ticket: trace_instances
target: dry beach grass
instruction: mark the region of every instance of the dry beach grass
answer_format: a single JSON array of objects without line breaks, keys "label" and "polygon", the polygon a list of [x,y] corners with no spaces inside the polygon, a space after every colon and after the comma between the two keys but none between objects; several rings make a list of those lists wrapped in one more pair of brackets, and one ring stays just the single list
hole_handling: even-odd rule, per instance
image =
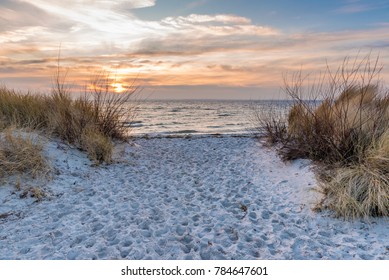
[{"label": "dry beach grass", "polygon": [[47,95],[29,93],[25,94],[8,89],[4,87],[0,88],[0,129],[3,130],[11,127],[35,129],[42,131],[47,135],[52,135],[87,152],[90,158],[98,163],[111,162],[113,140],[120,140],[125,141],[128,136],[123,120],[125,116],[128,120],[133,114],[133,107],[129,101],[138,88],[131,89],[126,92],[119,94],[114,93],[107,77],[98,76],[94,81],[90,90],[80,97],[74,99],[62,80],[57,78],[51,94]]},{"label": "dry beach grass", "polygon": [[42,154],[42,145],[36,137],[34,138],[32,134],[23,132],[13,128],[7,128],[2,134],[0,138],[0,176],[26,173],[31,175],[34,177],[48,170],[48,166],[46,160]]},{"label": "dry beach grass", "polygon": [[[265,136],[273,143],[281,143],[280,155],[285,159],[308,158],[323,165],[320,174],[320,191],[324,194],[324,198],[319,205],[318,209],[328,208],[334,211],[338,217],[353,218],[376,216],[388,216],[389,212],[389,138],[389,92],[382,89],[378,79],[379,72],[378,59],[373,60],[369,56],[352,60],[346,58],[341,66],[334,72],[329,72],[318,80],[320,84],[306,85],[301,73],[293,76],[291,81],[285,81],[285,91],[292,99],[294,104],[286,121],[280,120],[276,125],[273,119],[265,118],[261,120],[268,124],[265,131]],[[309,101],[303,98],[307,95],[311,97]]]}]

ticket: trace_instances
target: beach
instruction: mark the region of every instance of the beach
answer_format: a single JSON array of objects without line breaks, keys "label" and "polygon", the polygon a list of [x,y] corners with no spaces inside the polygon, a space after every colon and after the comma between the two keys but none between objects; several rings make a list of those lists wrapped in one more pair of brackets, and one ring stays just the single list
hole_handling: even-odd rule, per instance
[{"label": "beach", "polygon": [[15,189],[16,177],[11,177],[4,181],[0,190],[0,259],[9,259],[210,259],[389,259],[389,224],[385,218],[372,218],[368,220],[346,221],[335,218],[331,212],[315,212],[311,209],[320,198],[320,194],[314,190],[317,184],[310,161],[304,160],[284,162],[279,159],[275,150],[265,147],[255,137],[234,137],[190,136],[178,138],[135,138],[128,143],[116,144],[113,164],[94,165],[83,152],[54,139],[45,140],[44,153],[52,168],[49,178],[21,181],[22,186],[40,186],[46,195],[41,201],[29,196],[20,199],[21,192]]}]

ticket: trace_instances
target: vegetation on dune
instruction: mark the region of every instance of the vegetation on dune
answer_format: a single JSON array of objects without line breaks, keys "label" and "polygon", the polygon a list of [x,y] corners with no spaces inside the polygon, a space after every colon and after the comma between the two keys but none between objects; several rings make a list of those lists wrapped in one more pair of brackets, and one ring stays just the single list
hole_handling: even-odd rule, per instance
[{"label": "vegetation on dune", "polygon": [[48,171],[48,165],[42,153],[42,145],[36,136],[35,138],[32,134],[21,131],[14,128],[6,128],[0,136],[0,177],[7,175],[11,175],[25,173],[32,175],[34,177],[37,175],[44,173]]},{"label": "vegetation on dune", "polygon": [[119,94],[114,92],[106,76],[97,76],[91,86],[81,97],[74,98],[57,72],[52,93],[48,95],[16,92],[5,87],[0,87],[0,164],[1,168],[0,176],[12,174],[16,172],[29,173],[36,175],[39,170],[44,170],[45,162],[41,155],[42,147],[31,140],[27,134],[18,135],[19,128],[23,128],[42,131],[47,135],[52,135],[87,152],[89,158],[97,163],[110,163],[112,159],[113,140],[127,141],[128,137],[128,130],[125,126],[124,120],[131,120],[134,116],[134,107],[131,99],[138,88],[133,87],[127,91]]},{"label": "vegetation on dune", "polygon": [[103,162],[110,163],[112,162],[112,154],[113,146],[112,142],[108,137],[101,133],[97,130],[84,130],[81,135],[80,144],[83,149],[87,152],[91,160],[99,163]]},{"label": "vegetation on dune", "polygon": [[[300,73],[292,77],[291,81],[285,80],[285,92],[292,98],[293,104],[286,119],[274,117],[262,117],[261,122],[265,124],[262,136],[272,143],[280,143],[280,155],[287,160],[299,158],[307,158],[321,164],[320,184],[320,190],[324,195],[323,201],[320,202],[319,209],[328,208],[334,211],[337,216],[348,218],[389,215],[389,92],[384,90],[381,86],[378,79],[381,68],[378,67],[378,59],[373,61],[368,56],[362,59],[357,58],[352,61],[348,58],[344,60],[342,65],[334,72],[329,71],[319,79],[319,83],[308,85]],[[310,97],[308,102],[304,97]]]},{"label": "vegetation on dune", "polygon": [[27,127],[35,129],[40,128],[47,126],[46,105],[46,98],[40,95],[34,95],[30,93],[25,94],[21,94],[2,86],[0,89],[0,129],[13,126],[22,127]]}]

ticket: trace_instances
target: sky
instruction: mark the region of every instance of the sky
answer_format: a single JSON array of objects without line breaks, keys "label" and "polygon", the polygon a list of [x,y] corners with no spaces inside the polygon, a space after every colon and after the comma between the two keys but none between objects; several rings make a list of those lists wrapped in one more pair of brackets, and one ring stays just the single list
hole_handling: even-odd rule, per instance
[{"label": "sky", "polygon": [[347,56],[371,54],[380,57],[380,62],[384,67],[381,73],[382,79],[389,81],[389,0],[294,0],[111,0],[0,0],[0,84],[22,91],[39,92],[49,91],[59,62],[62,71],[67,73],[67,79],[75,91],[88,85],[95,76],[103,73],[110,76],[110,83],[116,92],[120,92],[136,83],[150,99],[270,99],[282,94],[283,77],[301,70],[307,73],[317,73],[326,69],[327,65],[335,67]]}]

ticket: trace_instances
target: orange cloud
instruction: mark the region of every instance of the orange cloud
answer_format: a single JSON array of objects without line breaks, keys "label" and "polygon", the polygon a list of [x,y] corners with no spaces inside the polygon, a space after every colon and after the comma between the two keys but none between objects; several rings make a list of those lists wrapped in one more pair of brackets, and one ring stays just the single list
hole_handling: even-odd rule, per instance
[{"label": "orange cloud", "polygon": [[[193,14],[186,16],[168,17],[158,21],[148,21],[139,19],[131,13],[131,9],[155,5],[155,1],[149,0],[115,1],[61,1],[25,0],[21,6],[4,7],[9,13],[0,15],[0,22],[4,23],[11,18],[19,19],[0,29],[0,82],[8,83],[12,86],[27,88],[41,83],[40,88],[49,88],[51,84],[51,77],[57,66],[58,49],[61,45],[61,66],[70,69],[70,81],[80,85],[88,82],[90,77],[103,70],[109,72],[118,79],[118,84],[127,84],[135,79],[147,86],[210,86],[249,87],[280,87],[283,73],[303,69],[309,71],[324,70],[327,58],[330,65],[336,65],[345,56],[355,53],[359,50],[370,50],[381,53],[381,59],[384,64],[389,62],[389,26],[385,24],[363,30],[332,32],[299,32],[289,33],[274,27],[255,24],[249,18],[226,14],[207,15]],[[47,22],[28,17],[28,25],[23,25],[20,18],[32,9],[39,15],[47,15]],[[389,77],[388,72],[383,72],[383,77]],[[121,5],[127,5],[127,9],[120,9]]]}]

